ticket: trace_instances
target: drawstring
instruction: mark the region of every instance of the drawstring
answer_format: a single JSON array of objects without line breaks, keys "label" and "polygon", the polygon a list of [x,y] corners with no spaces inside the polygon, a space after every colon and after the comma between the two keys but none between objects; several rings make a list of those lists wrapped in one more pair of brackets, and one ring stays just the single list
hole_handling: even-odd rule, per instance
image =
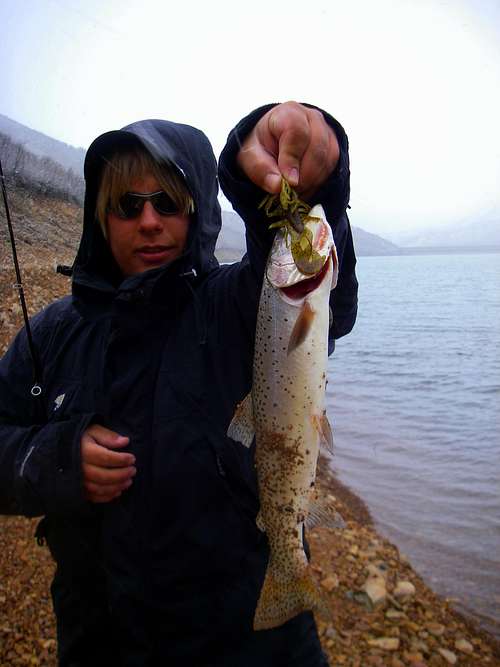
[{"label": "drawstring", "polygon": [[186,279],[184,283],[192,293],[195,312],[195,318],[198,337],[199,341],[199,345],[205,345],[207,337],[207,328],[206,319],[203,314],[202,306],[198,295],[191,283],[190,278],[197,279],[197,271],[192,267],[189,271],[179,274],[179,277]]}]

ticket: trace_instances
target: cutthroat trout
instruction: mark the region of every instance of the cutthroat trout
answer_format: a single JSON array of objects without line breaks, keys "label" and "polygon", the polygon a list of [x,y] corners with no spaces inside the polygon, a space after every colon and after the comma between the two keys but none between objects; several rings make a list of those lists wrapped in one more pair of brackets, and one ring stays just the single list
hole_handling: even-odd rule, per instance
[{"label": "cutthroat trout", "polygon": [[268,260],[258,310],[253,367],[253,387],[251,393],[238,405],[227,435],[249,447],[255,434],[256,442],[255,462],[259,487],[260,509],[256,524],[267,533],[270,547],[270,556],[254,619],[254,630],[277,627],[304,610],[317,610],[326,613],[325,604],[314,580],[303,547],[303,527],[313,493],[320,442],[332,449],[332,436],[325,409],[325,398],[329,321],[329,295],[336,284],[338,273],[337,255],[331,230],[321,206],[315,206],[304,219],[315,258],[314,272],[299,270],[292,254],[292,245],[285,229],[278,229]]}]

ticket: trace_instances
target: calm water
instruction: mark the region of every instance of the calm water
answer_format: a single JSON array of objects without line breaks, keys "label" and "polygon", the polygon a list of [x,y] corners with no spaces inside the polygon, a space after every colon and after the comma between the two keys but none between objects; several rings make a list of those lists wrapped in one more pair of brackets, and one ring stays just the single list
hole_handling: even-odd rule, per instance
[{"label": "calm water", "polygon": [[396,544],[435,591],[458,600],[457,606],[481,620],[481,624],[500,638],[500,254],[384,257],[359,258],[360,306],[357,324],[351,334],[337,343],[336,353],[330,361],[328,400],[336,438],[336,458],[333,464],[341,479],[366,500],[379,529]]}]

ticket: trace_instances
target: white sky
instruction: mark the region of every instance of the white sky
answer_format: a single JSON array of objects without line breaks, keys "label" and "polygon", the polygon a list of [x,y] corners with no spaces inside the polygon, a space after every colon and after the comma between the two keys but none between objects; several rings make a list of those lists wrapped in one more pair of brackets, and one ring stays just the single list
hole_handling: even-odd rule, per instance
[{"label": "white sky", "polygon": [[228,132],[242,116],[263,103],[292,99],[311,102],[331,112],[344,126],[350,138],[352,182],[351,221],[369,231],[384,234],[471,219],[500,218],[500,0],[254,0],[240,4],[235,0],[182,0],[178,2],[146,0],[0,0],[0,113],[65,142],[86,147],[100,133],[142,118],[167,118],[195,125],[207,133],[218,156]]}]

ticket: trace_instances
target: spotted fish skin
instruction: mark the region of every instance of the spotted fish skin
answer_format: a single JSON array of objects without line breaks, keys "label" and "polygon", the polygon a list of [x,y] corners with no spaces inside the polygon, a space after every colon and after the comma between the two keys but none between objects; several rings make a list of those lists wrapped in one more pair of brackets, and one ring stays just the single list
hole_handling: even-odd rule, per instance
[{"label": "spotted fish skin", "polygon": [[314,236],[314,246],[325,258],[325,264],[315,277],[305,276],[296,269],[284,236],[278,231],[269,257],[261,294],[256,329],[252,392],[239,407],[227,434],[249,446],[254,432],[256,443],[255,462],[259,486],[260,512],[256,522],[267,534],[270,547],[270,557],[254,619],[254,630],[277,627],[306,609],[325,611],[323,600],[313,579],[303,546],[303,527],[314,485],[320,441],[326,439],[325,393],[328,350],[329,296],[337,275],[336,253],[331,230],[321,207],[317,205],[309,214],[320,219],[309,223]]}]

